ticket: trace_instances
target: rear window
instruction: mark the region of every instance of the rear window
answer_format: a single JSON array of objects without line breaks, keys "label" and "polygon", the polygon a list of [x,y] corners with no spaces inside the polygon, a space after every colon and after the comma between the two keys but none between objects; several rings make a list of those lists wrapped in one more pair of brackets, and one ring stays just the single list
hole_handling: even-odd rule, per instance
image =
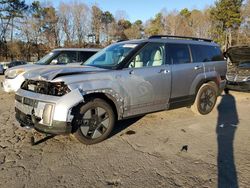
[{"label": "rear window", "polygon": [[87,51],[89,52],[86,51],[84,52],[79,52],[78,57],[78,61],[81,62],[85,62],[87,60],[97,52]]},{"label": "rear window", "polygon": [[167,58],[169,63],[172,64],[179,64],[190,63],[190,56],[189,49],[188,45],[184,44],[167,44],[167,52],[168,56]]},{"label": "rear window", "polygon": [[193,61],[194,62],[204,62],[223,61],[224,59],[222,54],[220,48],[216,46],[200,45],[190,45],[192,53]]}]

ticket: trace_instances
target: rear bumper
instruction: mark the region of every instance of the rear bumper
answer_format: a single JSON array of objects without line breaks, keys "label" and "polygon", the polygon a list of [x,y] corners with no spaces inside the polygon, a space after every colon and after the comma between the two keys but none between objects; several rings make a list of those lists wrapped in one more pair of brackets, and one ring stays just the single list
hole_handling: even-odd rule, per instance
[{"label": "rear bumper", "polygon": [[231,81],[227,81],[227,83],[226,88],[230,90],[243,91],[250,91],[250,81],[245,81],[237,82]]}]

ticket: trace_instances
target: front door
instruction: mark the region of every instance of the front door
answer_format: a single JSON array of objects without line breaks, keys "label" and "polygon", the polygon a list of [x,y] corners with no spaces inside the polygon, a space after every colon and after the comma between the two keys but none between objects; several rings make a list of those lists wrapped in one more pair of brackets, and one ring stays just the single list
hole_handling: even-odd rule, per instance
[{"label": "front door", "polygon": [[124,113],[125,117],[130,116],[156,111],[162,110],[167,108],[170,94],[171,82],[171,70],[169,65],[165,64],[165,45],[160,43],[149,43],[139,51],[130,62],[127,68],[123,69],[120,80],[124,90],[126,98],[125,105]]}]

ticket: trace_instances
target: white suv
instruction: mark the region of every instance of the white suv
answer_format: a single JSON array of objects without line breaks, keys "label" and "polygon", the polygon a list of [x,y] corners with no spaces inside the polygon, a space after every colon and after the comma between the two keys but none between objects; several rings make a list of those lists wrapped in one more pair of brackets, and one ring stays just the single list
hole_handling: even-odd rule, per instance
[{"label": "white suv", "polygon": [[24,81],[25,80],[24,76],[25,72],[32,70],[43,68],[47,67],[48,65],[52,66],[53,65],[75,65],[73,64],[78,65],[83,62],[84,62],[93,55],[100,50],[98,49],[89,49],[66,48],[62,48],[60,49],[56,49],[51,52],[34,64],[24,65],[7,69],[5,73],[5,79],[3,83],[1,84],[5,92],[16,92]]}]

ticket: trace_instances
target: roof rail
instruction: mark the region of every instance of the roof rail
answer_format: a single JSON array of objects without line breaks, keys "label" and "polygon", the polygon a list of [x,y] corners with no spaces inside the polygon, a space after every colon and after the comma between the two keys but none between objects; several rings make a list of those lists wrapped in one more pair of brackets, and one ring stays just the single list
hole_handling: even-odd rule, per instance
[{"label": "roof rail", "polygon": [[127,41],[127,39],[121,39],[116,41],[117,43]]},{"label": "roof rail", "polygon": [[152,35],[154,36],[150,36],[149,39],[153,39],[164,38],[169,38],[184,39],[190,40],[203,41],[208,42],[212,42],[214,41],[210,39],[200,38],[192,37],[182,36],[168,35]]}]

